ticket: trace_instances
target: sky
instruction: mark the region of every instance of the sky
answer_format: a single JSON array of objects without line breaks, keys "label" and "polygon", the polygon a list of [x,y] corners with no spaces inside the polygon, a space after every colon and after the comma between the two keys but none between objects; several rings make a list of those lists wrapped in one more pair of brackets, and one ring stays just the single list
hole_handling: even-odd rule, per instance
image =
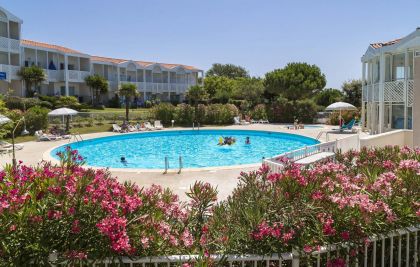
[{"label": "sky", "polygon": [[340,88],[343,81],[361,77],[361,58],[370,43],[390,40],[404,36],[414,31],[420,24],[420,0],[363,0],[209,0],[205,1],[187,0],[155,0],[151,1],[135,0],[74,0],[70,1],[56,0],[3,0],[0,5],[23,20],[22,31],[22,38],[61,45],[93,55],[104,56],[128,59],[191,65],[207,71],[213,63],[231,63],[245,67],[251,75],[263,77],[265,73],[283,67],[289,62],[305,62],[319,66],[327,79],[327,87]]}]

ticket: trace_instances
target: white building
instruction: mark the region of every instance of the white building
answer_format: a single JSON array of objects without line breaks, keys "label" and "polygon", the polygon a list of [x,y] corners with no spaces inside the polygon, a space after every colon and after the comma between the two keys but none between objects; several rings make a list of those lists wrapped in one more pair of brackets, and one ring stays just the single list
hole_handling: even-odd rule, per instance
[{"label": "white building", "polygon": [[0,6],[0,93],[5,93],[12,89],[14,95],[24,96],[26,91],[23,83],[17,73],[21,68],[36,65],[45,70],[46,80],[38,89],[42,95],[63,95],[77,96],[82,101],[87,102],[91,101],[91,92],[84,82],[85,77],[92,74],[98,74],[106,78],[109,83],[109,89],[108,98],[114,96],[120,85],[124,83],[132,83],[136,85],[142,100],[157,99],[164,101],[183,101],[187,88],[197,84],[199,75],[203,78],[203,71],[194,67],[180,64],[171,64],[122,59],[109,58],[89,55],[66,47],[21,39],[21,30],[22,20]]},{"label": "white building", "polygon": [[413,129],[413,105],[415,97],[415,77],[420,75],[420,71],[415,71],[415,62],[420,55],[420,28],[417,28],[415,31],[405,37],[387,42],[371,44],[365,53],[362,58],[362,78],[363,82],[362,101],[362,121],[365,128],[373,134],[385,132],[394,129]]}]

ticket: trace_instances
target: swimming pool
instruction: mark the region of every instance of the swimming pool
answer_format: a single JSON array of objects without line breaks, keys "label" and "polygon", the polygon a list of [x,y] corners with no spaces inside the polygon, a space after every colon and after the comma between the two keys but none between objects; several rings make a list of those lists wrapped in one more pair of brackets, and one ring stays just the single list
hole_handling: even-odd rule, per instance
[{"label": "swimming pool", "polygon": [[[260,163],[263,157],[270,157],[305,146],[320,143],[315,139],[293,134],[262,131],[238,130],[184,130],[180,131],[168,131],[124,134],[87,140],[71,144],[72,149],[77,149],[86,160],[88,166],[99,167],[153,169],[165,169],[165,157],[168,157],[169,168],[175,169],[179,168],[179,159],[181,155],[184,168],[194,168],[227,166]],[[218,146],[218,141],[221,136],[225,137],[230,136],[236,138],[236,143],[230,146]],[[56,153],[65,149],[65,145],[51,150],[51,155],[57,159]],[[245,144],[246,137],[250,137],[251,144]],[[125,157],[127,162],[121,162],[121,157]]]}]

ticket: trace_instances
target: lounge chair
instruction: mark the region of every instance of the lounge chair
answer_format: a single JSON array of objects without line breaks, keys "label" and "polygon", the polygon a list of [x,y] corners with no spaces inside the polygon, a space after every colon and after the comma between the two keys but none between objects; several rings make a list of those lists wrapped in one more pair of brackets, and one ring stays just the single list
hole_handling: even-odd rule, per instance
[{"label": "lounge chair", "polygon": [[346,124],[344,124],[338,129],[332,129],[334,130],[342,132],[345,131],[353,131],[353,127],[355,124],[355,119],[352,119],[351,121]]},{"label": "lounge chair", "polygon": [[[0,141],[0,149],[6,149],[6,150],[10,148],[11,149],[13,148],[13,144],[10,143],[5,141]],[[24,145],[22,144],[16,144],[14,145],[15,149],[15,150],[19,150],[23,149]]]},{"label": "lounge chair", "polygon": [[241,123],[239,117],[235,117],[233,118],[234,120],[234,124],[236,125],[240,125]]},{"label": "lounge chair", "polygon": [[117,132],[121,133],[122,131],[121,127],[116,124],[113,124],[112,126],[113,128],[113,132]]},{"label": "lounge chair", "polygon": [[40,130],[35,132],[35,135],[37,139],[37,141],[53,141],[60,140],[63,138],[60,136],[52,135],[43,133],[42,130]]},{"label": "lounge chair", "polygon": [[154,122],[154,126],[156,130],[162,130],[163,129],[163,125],[162,125],[160,120],[155,120]]},{"label": "lounge chair", "polygon": [[133,132],[137,131],[137,128],[135,126],[129,125],[128,126],[128,130],[129,132]]},{"label": "lounge chair", "polygon": [[259,123],[264,124],[268,124],[269,122],[269,121],[265,119],[266,120],[261,119],[260,118]]},{"label": "lounge chair", "polygon": [[260,122],[257,120],[251,119],[251,124],[256,124]]},{"label": "lounge chair", "polygon": [[147,130],[151,130],[152,131],[157,129],[153,126],[153,124],[152,126],[150,122],[145,122],[145,127]]}]

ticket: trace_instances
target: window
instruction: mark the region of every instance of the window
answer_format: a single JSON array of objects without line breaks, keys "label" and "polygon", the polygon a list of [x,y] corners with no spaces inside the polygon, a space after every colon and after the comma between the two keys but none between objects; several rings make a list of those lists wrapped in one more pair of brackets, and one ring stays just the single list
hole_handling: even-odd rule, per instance
[{"label": "window", "polygon": [[404,79],[405,77],[405,70],[404,66],[397,66],[396,69],[396,74],[395,79],[397,80]]},{"label": "window", "polygon": [[[69,86],[69,96],[74,96],[75,94],[75,90],[74,86]],[[60,94],[61,96],[65,96],[66,95],[65,90],[65,86],[61,86],[60,89]]]}]

